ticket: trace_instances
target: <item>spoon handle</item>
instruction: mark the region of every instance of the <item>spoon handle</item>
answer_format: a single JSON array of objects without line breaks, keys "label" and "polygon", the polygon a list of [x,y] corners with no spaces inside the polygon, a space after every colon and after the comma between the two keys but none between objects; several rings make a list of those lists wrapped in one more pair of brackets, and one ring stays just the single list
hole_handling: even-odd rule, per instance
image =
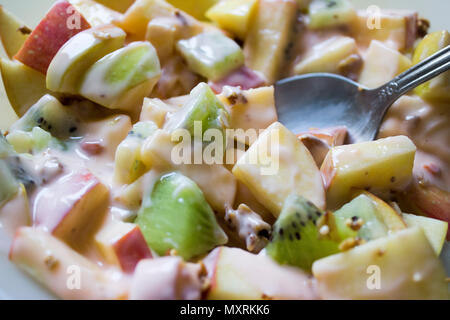
[{"label": "spoon handle", "polygon": [[390,105],[403,95],[413,89],[427,81],[432,79],[444,72],[450,69],[450,45],[449,45],[398,76],[388,83],[372,91],[378,98],[380,103],[380,107],[384,107],[386,112]]}]

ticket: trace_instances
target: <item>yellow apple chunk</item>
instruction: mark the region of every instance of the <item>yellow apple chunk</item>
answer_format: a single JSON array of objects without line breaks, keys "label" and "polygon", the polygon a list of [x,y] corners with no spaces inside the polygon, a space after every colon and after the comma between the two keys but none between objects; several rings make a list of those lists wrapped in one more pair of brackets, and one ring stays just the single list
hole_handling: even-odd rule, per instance
[{"label": "yellow apple chunk", "polygon": [[279,299],[285,300],[296,299],[315,299],[316,295],[312,282],[307,274],[297,268],[279,265],[269,257],[264,255],[255,255],[243,250],[236,248],[221,247],[216,249],[211,253],[203,261],[208,271],[208,276],[211,282],[211,286],[207,295],[207,299],[212,300],[256,300]]},{"label": "yellow apple chunk", "polygon": [[320,172],[310,152],[296,136],[280,123],[276,122],[267,128],[245,154],[237,162],[233,170],[235,177],[249,188],[255,197],[276,217],[280,214],[284,201],[290,194],[295,193],[303,196],[314,203],[318,208],[325,208],[325,193]]},{"label": "yellow apple chunk", "polygon": [[136,1],[134,0],[94,0],[97,2],[101,4],[118,12],[123,13]]},{"label": "yellow apple chunk", "polygon": [[21,21],[2,6],[0,6],[0,38],[3,46],[9,58],[12,58],[20,49],[31,32],[31,30]]},{"label": "yellow apple chunk", "polygon": [[[68,0],[83,16],[89,23],[93,27],[97,27],[107,25],[120,20],[123,15],[101,4],[97,1],[91,0]],[[122,1],[126,2],[125,0]]]},{"label": "yellow apple chunk", "polygon": [[194,1],[178,0],[167,0],[167,2],[191,15],[197,19],[201,20],[205,20],[205,12],[221,0],[198,0]]},{"label": "yellow apple chunk", "polygon": [[[399,74],[405,71],[411,67],[412,63],[410,59],[396,50],[388,47],[381,42],[374,40],[371,43],[366,54],[363,68],[360,75],[359,83],[369,88],[376,88],[386,83],[394,78]],[[380,57],[384,57],[381,60]]]},{"label": "yellow apple chunk", "polygon": [[92,28],[79,33],[70,39],[58,52],[53,59],[47,71],[46,83],[48,89],[57,92],[73,94],[77,94],[85,72],[91,66],[106,55],[120,48],[124,45],[126,35],[124,31],[116,27],[107,25],[102,27]]},{"label": "yellow apple chunk", "polygon": [[12,244],[9,256],[10,260],[57,296],[66,299],[98,300],[111,299],[126,299],[128,295],[128,289],[129,285],[127,280],[117,269],[102,269],[97,265],[70,248],[64,243],[40,228],[33,228],[25,227],[18,230]]},{"label": "yellow apple chunk", "polygon": [[444,221],[427,217],[404,213],[402,216],[408,227],[419,227],[423,228],[423,230],[429,241],[435,251],[437,256],[439,256],[441,252],[444,245],[448,229],[448,223]]},{"label": "yellow apple chunk", "polygon": [[335,147],[330,150],[322,165],[321,170],[327,191],[327,203],[329,209],[336,209],[350,200],[352,188],[366,189],[377,195],[384,197],[389,197],[393,192],[402,191],[410,182],[412,178],[412,172],[416,148],[413,142],[407,136],[397,136],[375,141]]},{"label": "yellow apple chunk", "polygon": [[33,105],[42,97],[46,94],[51,93],[46,87],[45,75],[17,61],[12,61],[0,58],[0,68],[5,90],[11,105],[18,116],[23,116],[29,108]]},{"label": "yellow apple chunk", "polygon": [[253,17],[250,21],[250,27],[246,39],[244,47],[244,51],[246,58],[246,65],[252,69],[261,72],[269,83],[275,82],[280,75],[282,66],[285,60],[285,51],[289,44],[293,35],[294,24],[297,16],[297,11],[298,7],[296,1],[290,0],[259,0]]},{"label": "yellow apple chunk", "polygon": [[389,236],[368,242],[349,251],[324,258],[315,262],[313,266],[313,274],[317,280],[319,295],[325,299],[397,299],[401,300],[418,299],[448,299],[448,285],[445,280],[446,276],[443,266],[421,228],[409,228]]}]

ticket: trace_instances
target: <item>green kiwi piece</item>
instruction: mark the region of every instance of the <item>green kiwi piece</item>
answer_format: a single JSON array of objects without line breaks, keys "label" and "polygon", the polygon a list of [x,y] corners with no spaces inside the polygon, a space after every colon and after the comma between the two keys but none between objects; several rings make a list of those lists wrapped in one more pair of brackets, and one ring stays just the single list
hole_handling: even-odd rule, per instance
[{"label": "green kiwi piece", "polygon": [[310,19],[309,28],[314,29],[332,28],[344,25],[349,24],[356,19],[356,11],[352,5],[349,0],[315,0],[310,3],[309,9],[309,17]]},{"label": "green kiwi piece", "polygon": [[149,246],[160,255],[164,255],[174,248],[178,255],[188,260],[206,253],[215,247],[227,243],[228,238],[217,222],[213,211],[207,202],[200,188],[190,179],[179,173],[172,173],[162,177],[156,184],[150,196],[145,199],[137,217],[136,222],[140,227]]},{"label": "green kiwi piece", "polygon": [[363,194],[362,194],[351,201],[335,212],[336,223],[338,232],[342,239],[358,237],[367,241],[368,241],[383,237],[388,235],[388,230],[384,223],[377,218],[376,209],[370,198]]},{"label": "green kiwi piece", "polygon": [[12,126],[10,131],[12,132],[16,130],[30,131],[35,127],[39,127],[44,130],[47,131],[57,138],[64,139],[72,136],[76,136],[79,130],[80,121],[69,107],[64,106],[54,97],[50,95],[45,95],[34,105],[27,111],[25,115],[21,118]]},{"label": "green kiwi piece", "polygon": [[[319,220],[324,216],[324,213],[309,201],[300,196],[293,194],[288,197],[285,202],[281,213],[274,226],[271,242],[266,248],[267,254],[279,263],[295,266],[305,270],[310,271],[314,261],[332,254],[339,253],[339,242],[321,235],[318,224]],[[331,232],[328,227],[325,233]]]}]

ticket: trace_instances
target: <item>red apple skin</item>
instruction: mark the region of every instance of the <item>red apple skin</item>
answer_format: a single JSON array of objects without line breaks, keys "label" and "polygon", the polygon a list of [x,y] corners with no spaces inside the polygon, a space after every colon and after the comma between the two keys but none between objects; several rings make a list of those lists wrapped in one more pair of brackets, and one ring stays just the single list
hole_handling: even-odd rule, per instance
[{"label": "red apple skin", "polygon": [[113,246],[114,250],[116,254],[121,267],[124,272],[130,273],[134,272],[136,266],[140,261],[144,259],[148,259],[152,258],[151,252],[139,227],[137,225],[136,227],[116,242]]},{"label": "red apple skin", "polygon": [[33,208],[34,226],[42,226],[46,230],[67,243],[72,246],[83,246],[82,239],[96,228],[102,221],[104,217],[109,199],[109,189],[104,185],[91,173],[87,171],[72,173],[65,175],[42,190],[36,197]]},{"label": "red apple skin", "polygon": [[215,93],[220,94],[223,90],[223,86],[241,87],[242,90],[247,90],[261,87],[266,85],[266,81],[254,71],[245,66],[244,66],[232,72],[224,78],[216,82],[210,82],[209,84]]},{"label": "red apple skin", "polygon": [[[85,19],[69,2],[63,0],[55,3],[45,17],[27,39],[22,47],[14,57],[17,60],[32,68],[45,74],[52,60],[61,47],[72,37],[78,33],[91,27]],[[68,22],[71,22],[75,14],[79,14],[80,28],[69,29]]]}]

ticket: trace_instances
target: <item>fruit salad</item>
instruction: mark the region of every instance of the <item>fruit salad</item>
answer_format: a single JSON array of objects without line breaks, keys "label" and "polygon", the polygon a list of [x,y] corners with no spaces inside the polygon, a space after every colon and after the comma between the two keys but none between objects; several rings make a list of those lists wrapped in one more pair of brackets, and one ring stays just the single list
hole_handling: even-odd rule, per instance
[{"label": "fruit salad", "polygon": [[57,297],[65,299],[449,299],[448,280],[440,255],[446,242],[450,212],[450,71],[441,75],[398,100],[388,112],[376,141],[349,144],[347,127],[312,128],[307,132],[292,132],[278,121],[273,85],[280,79],[302,74],[320,72],[340,74],[373,89],[450,44],[450,33],[446,30],[428,33],[429,22],[413,11],[381,10],[374,18],[369,11],[355,9],[348,0],[58,0],[33,30],[0,5],[0,36],[6,55],[0,59],[0,70],[7,96],[18,118],[0,133],[0,246],[11,262]]}]

